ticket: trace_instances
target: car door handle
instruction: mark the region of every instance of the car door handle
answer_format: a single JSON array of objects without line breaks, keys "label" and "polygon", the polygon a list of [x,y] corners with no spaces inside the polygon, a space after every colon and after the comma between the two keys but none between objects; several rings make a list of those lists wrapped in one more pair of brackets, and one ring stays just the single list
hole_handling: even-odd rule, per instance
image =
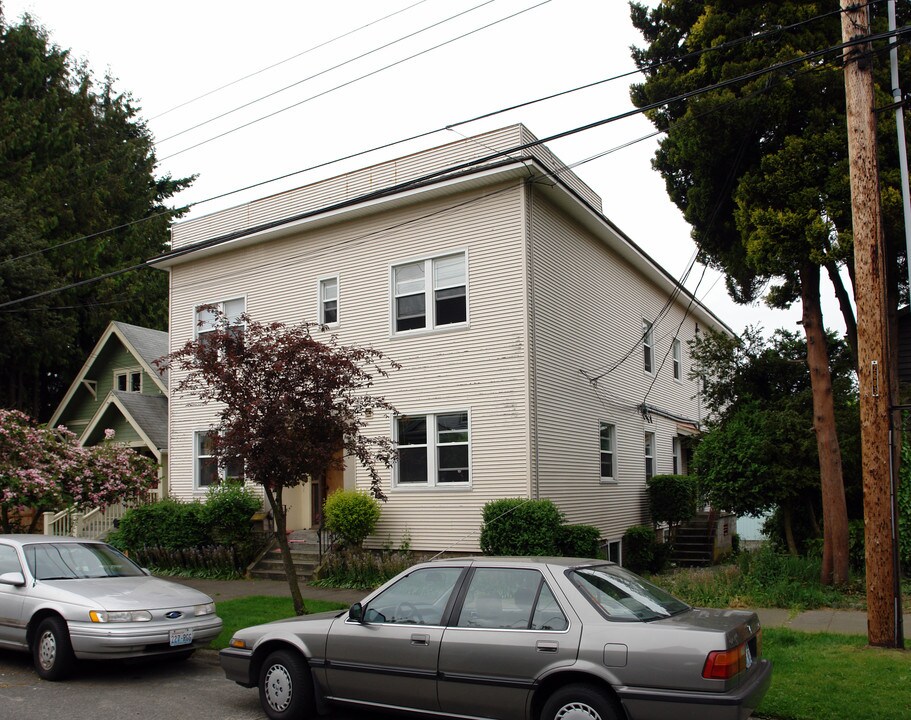
[{"label": "car door handle", "polygon": [[411,645],[425,646],[429,645],[429,635],[423,634],[411,634]]},{"label": "car door handle", "polygon": [[538,641],[536,644],[536,650],[539,652],[556,653],[559,648],[559,644],[555,641]]}]

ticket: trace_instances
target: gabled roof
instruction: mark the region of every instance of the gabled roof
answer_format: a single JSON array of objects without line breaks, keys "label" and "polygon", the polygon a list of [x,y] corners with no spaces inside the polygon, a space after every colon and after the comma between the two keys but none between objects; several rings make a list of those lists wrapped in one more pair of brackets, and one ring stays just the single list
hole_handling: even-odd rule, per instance
[{"label": "gabled roof", "polygon": [[168,442],[168,398],[162,395],[152,396],[114,390],[107,397],[99,407],[80,439],[83,443],[100,430],[103,432],[102,421],[107,413],[115,409],[121,414],[143,440],[148,447],[159,455],[163,452],[167,452]]},{"label": "gabled roof", "polygon": [[105,330],[74,379],[65,395],[57,407],[48,424],[52,427],[57,424],[65,409],[72,400],[79,387],[87,377],[95,362],[113,338],[120,342],[136,359],[137,363],[145,370],[162,393],[167,397],[168,387],[168,377],[159,373],[153,362],[168,353],[168,333],[116,321],[112,321]]}]

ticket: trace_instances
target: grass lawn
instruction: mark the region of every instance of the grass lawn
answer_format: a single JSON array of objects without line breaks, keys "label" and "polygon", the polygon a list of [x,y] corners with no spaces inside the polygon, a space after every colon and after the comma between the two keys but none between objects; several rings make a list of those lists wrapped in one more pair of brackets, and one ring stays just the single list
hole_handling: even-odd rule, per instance
[{"label": "grass lawn", "polygon": [[774,663],[772,686],[757,712],[758,717],[785,720],[905,720],[911,717],[911,652],[870,648],[865,637],[797,632],[786,629],[770,628],[763,630],[763,654]]},{"label": "grass lawn", "polygon": [[[226,647],[234,632],[242,628],[294,616],[293,601],[288,597],[248,596],[216,603],[216,610],[223,622],[223,629],[219,636],[211,642],[211,647],[218,649]],[[335,602],[305,599],[305,605],[310,613],[347,609],[349,605]]]}]

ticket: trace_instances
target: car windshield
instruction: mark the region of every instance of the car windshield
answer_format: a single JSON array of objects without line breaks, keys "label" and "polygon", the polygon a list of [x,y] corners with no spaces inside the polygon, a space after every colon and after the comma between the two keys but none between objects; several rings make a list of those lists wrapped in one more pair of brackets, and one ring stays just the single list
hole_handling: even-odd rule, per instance
[{"label": "car windshield", "polygon": [[54,580],[143,576],[143,570],[111,546],[95,543],[61,542],[59,543],[38,543],[27,545],[25,549],[26,562],[32,575],[38,580]]},{"label": "car windshield", "polygon": [[668,617],[688,610],[689,606],[653,584],[615,565],[601,565],[573,570],[568,573],[569,577],[587,599],[603,614],[610,619],[625,621],[650,621]]}]

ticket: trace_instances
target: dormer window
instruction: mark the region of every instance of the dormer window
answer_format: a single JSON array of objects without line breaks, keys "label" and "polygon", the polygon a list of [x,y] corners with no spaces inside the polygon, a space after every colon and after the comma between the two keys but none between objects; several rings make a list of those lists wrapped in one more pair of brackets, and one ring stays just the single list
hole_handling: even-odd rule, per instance
[{"label": "dormer window", "polygon": [[141,393],[142,389],[142,370],[121,370],[114,373],[114,389],[122,392]]}]

